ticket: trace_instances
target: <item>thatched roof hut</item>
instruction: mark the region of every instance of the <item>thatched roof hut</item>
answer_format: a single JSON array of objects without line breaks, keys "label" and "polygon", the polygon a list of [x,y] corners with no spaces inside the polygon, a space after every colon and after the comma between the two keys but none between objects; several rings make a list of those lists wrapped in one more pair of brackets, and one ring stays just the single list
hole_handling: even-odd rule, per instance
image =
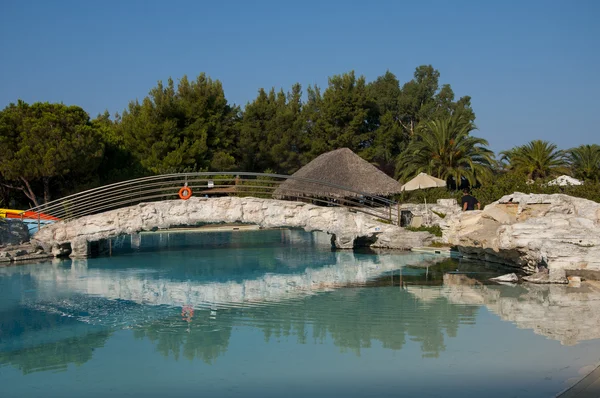
[{"label": "thatched roof hut", "polygon": [[[401,184],[347,148],[342,148],[322,154],[293,174],[291,178],[282,183],[274,192],[274,197],[279,198],[287,196],[321,197],[357,197],[362,195],[352,191],[358,191],[370,196],[387,196],[401,192]],[[352,190],[348,191],[340,188],[303,181],[295,178],[303,178],[321,181],[325,183],[346,187]]]}]

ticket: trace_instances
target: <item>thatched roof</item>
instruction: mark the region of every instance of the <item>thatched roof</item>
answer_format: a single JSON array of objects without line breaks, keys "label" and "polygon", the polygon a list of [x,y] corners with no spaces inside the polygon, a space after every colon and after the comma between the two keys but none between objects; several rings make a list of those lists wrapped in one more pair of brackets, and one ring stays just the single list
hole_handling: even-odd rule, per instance
[{"label": "thatched roof", "polygon": [[[371,196],[386,196],[401,192],[401,184],[347,148],[343,148],[322,154],[294,173],[292,177],[317,180],[358,191],[363,192]],[[342,189],[290,178],[281,184],[274,192],[274,197],[295,196],[315,197],[319,196],[352,197],[360,196],[360,194]]]}]

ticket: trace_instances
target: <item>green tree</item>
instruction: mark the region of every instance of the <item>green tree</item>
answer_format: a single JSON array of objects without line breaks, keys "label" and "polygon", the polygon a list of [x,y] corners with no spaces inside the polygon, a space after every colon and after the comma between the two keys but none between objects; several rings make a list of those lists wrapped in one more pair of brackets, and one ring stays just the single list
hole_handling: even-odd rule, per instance
[{"label": "green tree", "polygon": [[391,175],[394,172],[395,160],[400,153],[406,148],[409,140],[409,136],[404,129],[400,120],[400,111],[399,104],[401,93],[400,85],[395,75],[388,71],[384,75],[379,77],[368,85],[368,94],[373,103],[376,114],[374,136],[372,145],[366,148],[361,155],[367,160],[375,164],[382,170]]},{"label": "green tree", "polygon": [[373,144],[373,124],[374,118],[373,107],[368,97],[365,79],[362,75],[357,79],[353,71],[345,74],[330,77],[328,87],[321,98],[318,91],[309,90],[308,114],[309,120],[304,119],[309,123],[311,146],[309,155],[311,159],[324,152],[344,147],[348,148],[359,154]]},{"label": "green tree", "polygon": [[493,152],[486,148],[488,142],[484,139],[472,136],[470,132],[475,129],[475,125],[464,115],[456,112],[453,116],[427,122],[418,129],[413,139],[404,153],[399,156],[397,164],[397,175],[402,180],[406,180],[421,172],[425,172],[436,177],[446,180],[454,179],[458,189],[464,179],[472,186],[491,177],[491,166],[493,159]]},{"label": "green tree", "polygon": [[264,89],[260,89],[257,98],[245,107],[239,129],[240,132],[238,148],[241,168],[245,171],[261,171],[270,167],[273,163],[270,156],[270,149],[267,141],[269,132],[272,127],[272,121],[275,119],[277,111],[277,96],[273,88],[268,94]]},{"label": "green tree", "polygon": [[290,174],[296,171],[301,165],[300,154],[304,147],[303,138],[302,102],[301,100],[302,92],[300,84],[295,84],[287,94],[280,90],[277,94],[273,88],[267,93],[264,89],[260,89],[256,99],[246,105],[240,125],[239,153],[240,163],[245,171],[254,171],[263,172],[268,169],[279,173]]},{"label": "green tree", "polygon": [[135,158],[126,146],[124,138],[119,127],[120,117],[117,113],[113,120],[107,110],[103,114],[99,114],[92,122],[93,126],[96,128],[100,135],[105,148],[104,155],[98,169],[98,174],[96,184],[102,185],[144,176],[148,173]]},{"label": "green tree", "polygon": [[399,111],[400,121],[405,130],[411,137],[416,134],[418,125],[421,122],[448,117],[455,113],[461,113],[463,117],[472,122],[476,119],[471,107],[469,96],[461,97],[458,101],[454,101],[454,93],[450,85],[446,84],[439,88],[439,81],[440,73],[430,65],[423,65],[416,68],[413,79],[403,85],[398,103]]},{"label": "green tree", "polygon": [[295,84],[290,92],[285,95],[281,91],[277,98],[277,110],[275,118],[273,122],[274,126],[270,128],[267,141],[270,149],[270,156],[273,163],[270,168],[278,173],[285,174],[292,174],[302,166],[301,159],[301,153],[307,149],[303,137],[305,121],[302,118],[302,90],[300,84]]},{"label": "green tree", "polygon": [[154,173],[174,172],[193,169],[207,169],[216,153],[231,153],[236,138],[232,128],[238,116],[239,109],[228,104],[221,84],[218,80],[214,81],[202,73],[191,83],[184,75],[175,89],[173,79],[169,79],[165,87],[159,80],[157,87],[153,88],[141,104],[137,101],[131,102],[128,108],[123,114],[118,128],[123,137],[125,146],[141,164],[144,168]]},{"label": "green tree", "polygon": [[556,145],[546,141],[538,140],[534,140],[526,144],[500,153],[503,161],[507,162],[509,170],[520,173],[524,173],[529,179],[536,180],[542,178],[551,177],[568,172],[566,155],[564,151],[558,150]]},{"label": "green tree", "polygon": [[575,176],[584,180],[592,180],[596,182],[600,181],[600,145],[592,144],[594,145],[582,145],[569,151],[570,160],[572,169]]},{"label": "green tree", "polygon": [[423,65],[416,68],[413,79],[401,86],[395,75],[388,71],[367,86],[370,103],[366,105],[375,111],[374,123],[370,125],[373,131],[371,139],[360,154],[366,159],[375,164],[391,175],[393,172],[398,155],[403,152],[422,124],[432,120],[447,118],[458,112],[466,119],[473,122],[475,117],[470,104],[470,97],[466,96],[456,101],[454,93],[450,85],[445,84],[440,87],[439,81],[440,73],[430,65]]},{"label": "green tree", "polygon": [[317,156],[330,150],[326,140],[317,140],[313,139],[319,135],[320,122],[323,104],[323,99],[320,88],[316,85],[314,87],[309,85],[307,89],[307,100],[302,109],[301,118],[304,123],[301,138],[302,147],[307,148],[300,155],[302,164],[306,164]]},{"label": "green tree", "polygon": [[39,203],[34,187],[38,184],[42,187],[44,204],[50,200],[51,192],[51,182],[58,177],[84,176],[95,172],[103,155],[103,146],[99,134],[90,121],[88,114],[80,107],[61,104],[37,103],[31,105],[19,100],[17,104],[11,104],[0,113],[0,172],[5,180],[11,181],[10,187],[22,191],[37,207]]}]

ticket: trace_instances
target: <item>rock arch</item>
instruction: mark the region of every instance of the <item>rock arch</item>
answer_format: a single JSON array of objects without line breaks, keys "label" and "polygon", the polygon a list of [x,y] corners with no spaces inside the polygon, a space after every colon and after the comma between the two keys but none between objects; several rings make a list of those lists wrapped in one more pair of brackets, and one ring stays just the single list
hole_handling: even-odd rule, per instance
[{"label": "rock arch", "polygon": [[125,234],[131,234],[145,231],[205,223],[240,223],[255,224],[265,228],[286,227],[303,229],[307,231],[322,231],[332,235],[332,243],[339,249],[352,249],[356,242],[368,242],[374,247],[405,249],[423,245],[431,240],[434,236],[423,232],[411,232],[399,227],[379,222],[376,218],[363,213],[354,211],[350,208],[318,206],[306,203],[248,197],[243,198],[237,197],[207,198],[193,197],[188,200],[174,200],[145,203],[54,224],[42,228],[32,239],[55,255],[64,254],[64,248],[70,246],[71,257],[85,257],[89,255],[89,243]]}]

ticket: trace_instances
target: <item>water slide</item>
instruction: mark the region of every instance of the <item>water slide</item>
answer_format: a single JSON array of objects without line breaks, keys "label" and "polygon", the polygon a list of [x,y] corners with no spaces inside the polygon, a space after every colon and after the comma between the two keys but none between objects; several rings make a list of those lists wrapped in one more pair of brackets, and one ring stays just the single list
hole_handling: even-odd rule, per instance
[{"label": "water slide", "polygon": [[33,220],[58,221],[61,219],[39,212],[18,210],[10,209],[6,209],[0,208],[0,218],[6,218],[28,220],[28,221]]},{"label": "water slide", "polygon": [[0,219],[18,219],[23,221],[27,225],[30,234],[37,232],[39,225],[44,224],[49,224],[60,220],[59,218],[43,213],[39,212],[9,209],[0,208]]}]

